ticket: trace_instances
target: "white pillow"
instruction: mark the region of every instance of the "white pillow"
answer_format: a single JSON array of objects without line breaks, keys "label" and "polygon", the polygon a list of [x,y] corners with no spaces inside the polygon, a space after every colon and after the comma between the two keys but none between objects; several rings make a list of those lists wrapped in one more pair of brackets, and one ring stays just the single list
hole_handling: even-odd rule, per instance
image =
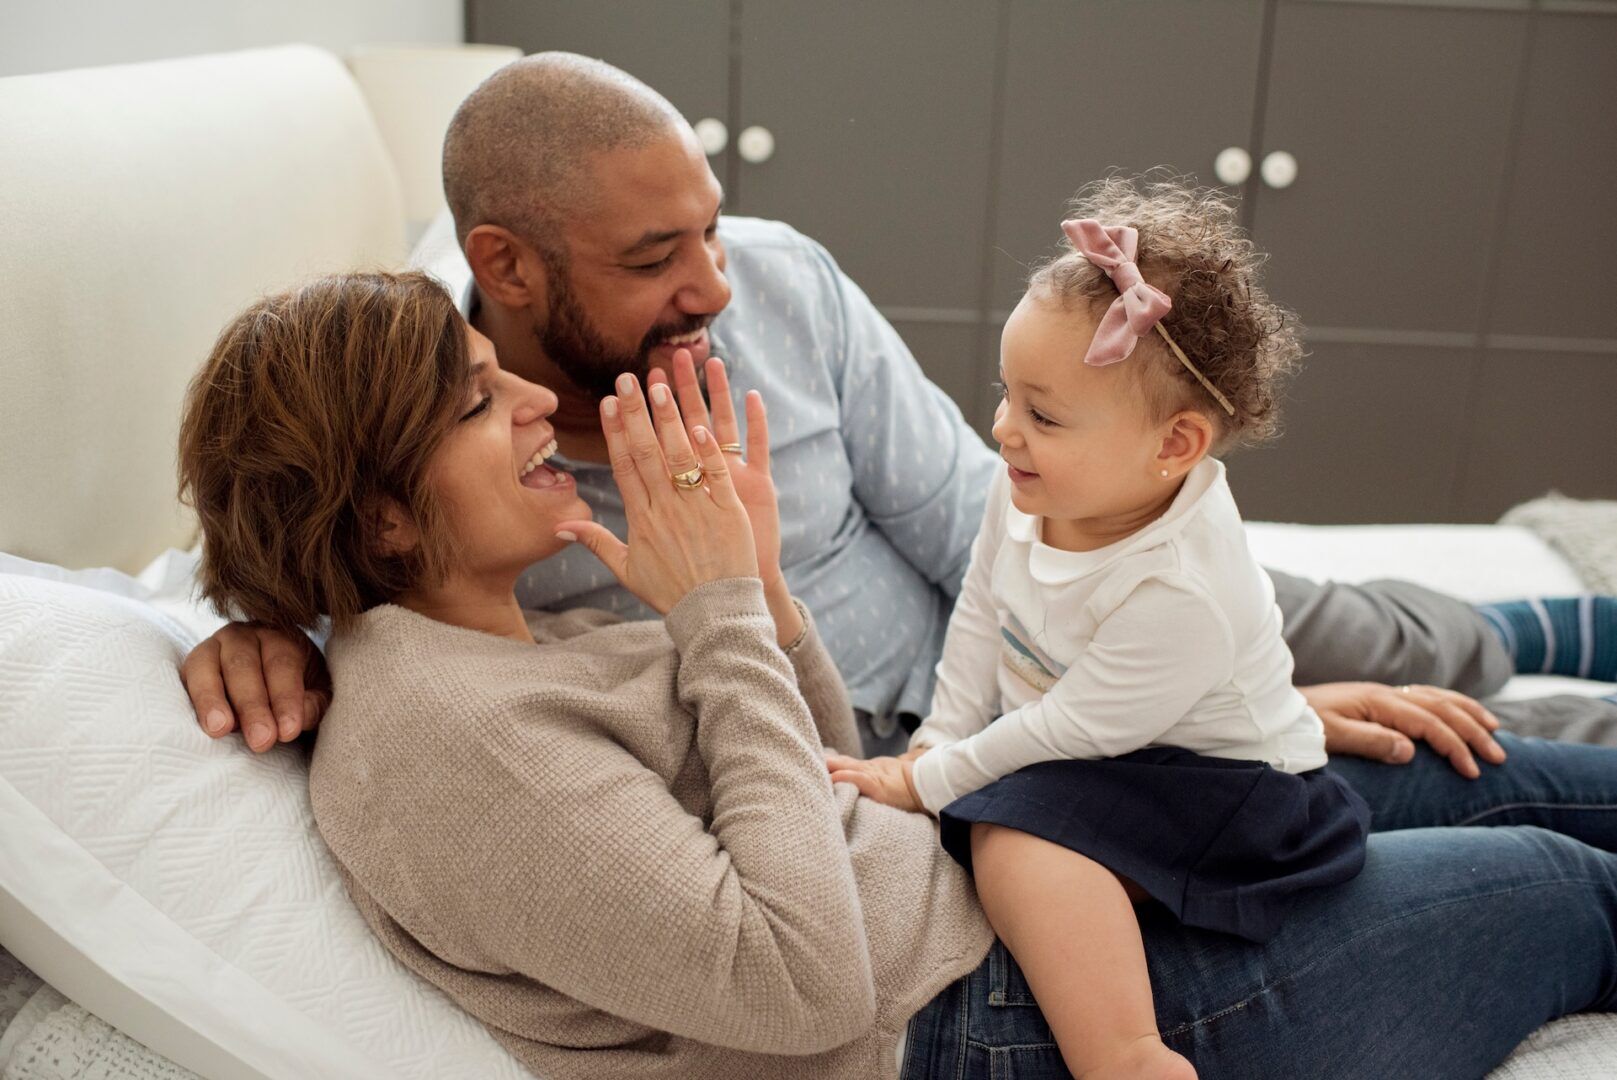
[{"label": "white pillow", "polygon": [[305,753],[294,744],[255,757],[237,737],[215,743],[199,731],[176,668],[211,616],[179,620],[141,597],[143,584],[119,575],[96,583],[114,592],[58,580],[78,576],[14,559],[0,564],[0,944],[70,997],[182,1066],[216,1077],[410,1077],[521,1078],[529,1076],[477,1022],[384,951],[354,909],[315,830],[307,794]]}]

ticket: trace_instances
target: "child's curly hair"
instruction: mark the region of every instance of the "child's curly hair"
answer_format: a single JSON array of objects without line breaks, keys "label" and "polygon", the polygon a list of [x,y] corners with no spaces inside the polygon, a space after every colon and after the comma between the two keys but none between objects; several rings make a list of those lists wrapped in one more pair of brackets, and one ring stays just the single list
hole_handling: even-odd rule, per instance
[{"label": "child's curly hair", "polygon": [[[1217,191],[1195,187],[1184,178],[1147,176],[1110,177],[1085,185],[1069,203],[1069,218],[1094,218],[1107,225],[1132,225],[1138,232],[1137,264],[1145,280],[1171,297],[1173,307],[1161,324],[1204,376],[1226,396],[1235,409],[1233,417],[1213,400],[1155,333],[1140,338],[1131,368],[1138,376],[1154,420],[1162,420],[1187,407],[1202,412],[1215,423],[1217,449],[1269,440],[1279,434],[1278,403],[1284,379],[1297,368],[1302,352],[1295,315],[1272,301],[1257,280],[1264,259],[1237,223],[1235,206]],[[1062,253],[1033,268],[1028,291],[1068,308],[1084,301],[1098,317],[1118,294],[1111,280],[1064,241]]]}]

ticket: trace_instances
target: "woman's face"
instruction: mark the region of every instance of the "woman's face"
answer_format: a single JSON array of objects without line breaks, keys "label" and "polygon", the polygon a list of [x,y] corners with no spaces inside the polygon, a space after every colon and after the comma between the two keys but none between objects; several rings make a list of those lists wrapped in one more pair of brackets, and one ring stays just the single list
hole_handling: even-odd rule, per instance
[{"label": "woman's face", "polygon": [[442,503],[447,523],[458,545],[457,575],[511,577],[568,545],[552,534],[557,523],[589,519],[590,511],[578,496],[572,476],[541,462],[555,452],[554,432],[547,419],[557,407],[557,397],[549,390],[500,369],[491,340],[467,326],[474,374],[461,417],[430,459],[427,480]]}]

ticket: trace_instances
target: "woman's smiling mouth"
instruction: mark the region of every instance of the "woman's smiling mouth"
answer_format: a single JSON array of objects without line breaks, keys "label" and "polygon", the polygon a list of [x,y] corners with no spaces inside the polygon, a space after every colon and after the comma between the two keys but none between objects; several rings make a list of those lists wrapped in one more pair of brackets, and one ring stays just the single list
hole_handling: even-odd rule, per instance
[{"label": "woman's smiling mouth", "polygon": [[546,464],[547,460],[556,453],[558,445],[554,438],[538,449],[523,466],[519,474],[519,482],[522,486],[535,490],[545,490],[561,485],[569,485],[573,481],[569,475]]}]

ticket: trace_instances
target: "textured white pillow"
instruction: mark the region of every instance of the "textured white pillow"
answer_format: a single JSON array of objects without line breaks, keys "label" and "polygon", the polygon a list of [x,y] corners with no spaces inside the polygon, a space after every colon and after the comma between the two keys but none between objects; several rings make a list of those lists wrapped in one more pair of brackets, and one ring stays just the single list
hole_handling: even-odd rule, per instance
[{"label": "textured white pillow", "polygon": [[[218,1077],[323,1077],[520,1078],[529,1076],[475,1020],[384,952],[355,910],[313,825],[306,785],[306,753],[294,744],[254,757],[237,738],[214,743],[197,728],[176,667],[195,639],[195,628],[143,599],[47,578],[0,572],[0,943],[64,993],[180,1065]],[[118,575],[100,583],[137,595],[139,584]],[[2,570],[28,569],[13,559]]]}]

